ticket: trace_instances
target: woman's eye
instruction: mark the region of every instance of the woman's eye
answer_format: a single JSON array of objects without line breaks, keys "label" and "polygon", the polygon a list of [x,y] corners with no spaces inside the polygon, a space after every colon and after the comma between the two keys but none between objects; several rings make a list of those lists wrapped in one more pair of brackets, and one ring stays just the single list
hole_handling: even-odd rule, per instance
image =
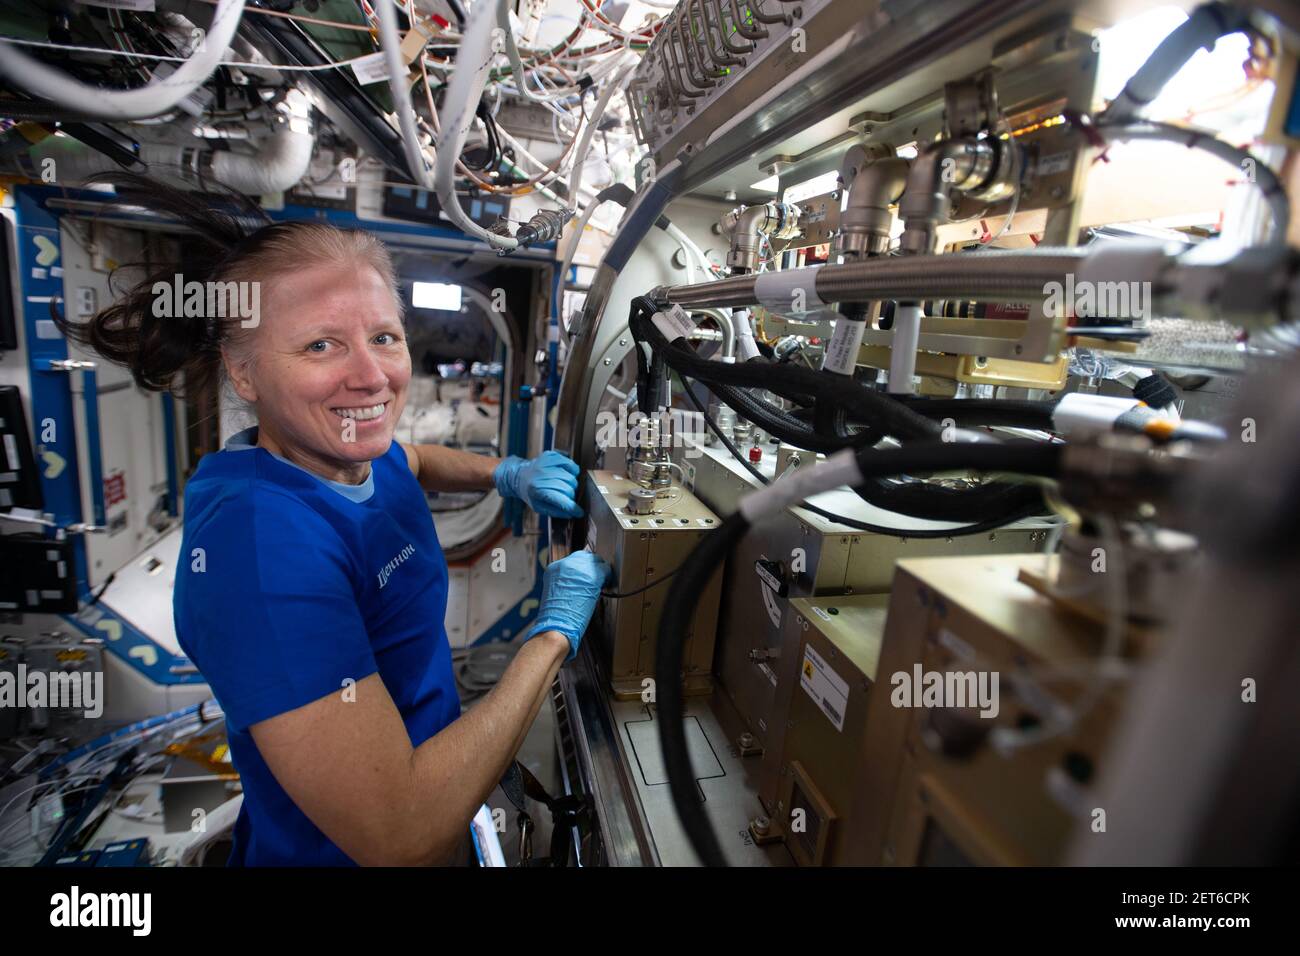
[{"label": "woman's eye", "polygon": [[308,351],[323,352],[328,343],[324,340],[317,340],[317,341],[310,343],[307,348]]}]

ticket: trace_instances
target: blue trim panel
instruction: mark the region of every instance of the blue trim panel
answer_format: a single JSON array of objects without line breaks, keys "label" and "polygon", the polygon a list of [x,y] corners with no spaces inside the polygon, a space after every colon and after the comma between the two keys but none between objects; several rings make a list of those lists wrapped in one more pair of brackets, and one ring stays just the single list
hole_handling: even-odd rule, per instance
[{"label": "blue trim panel", "polygon": [[[154,683],[161,685],[206,685],[206,680],[196,671],[188,657],[171,653],[134,627],[131,623],[103,604],[87,604],[75,615],[62,615],[63,619],[89,637],[102,640],[107,650]],[[173,668],[185,668],[190,673],[176,673]]]}]

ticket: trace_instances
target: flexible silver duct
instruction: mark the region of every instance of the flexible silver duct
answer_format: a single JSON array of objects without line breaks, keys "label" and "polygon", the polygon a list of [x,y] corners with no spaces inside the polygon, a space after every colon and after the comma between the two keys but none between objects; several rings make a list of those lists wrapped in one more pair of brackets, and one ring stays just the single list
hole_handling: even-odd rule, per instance
[{"label": "flexible silver duct", "polygon": [[[1085,249],[1059,249],[1026,251],[990,251],[965,256],[931,255],[878,257],[850,263],[794,270],[805,274],[811,287],[823,302],[952,298],[1012,302],[1043,297],[1046,283],[1061,280],[1066,273],[1076,273],[1087,258]],[[732,277],[714,282],[668,288],[661,291],[667,301],[687,307],[742,307],[760,304],[755,294],[756,275]]]}]

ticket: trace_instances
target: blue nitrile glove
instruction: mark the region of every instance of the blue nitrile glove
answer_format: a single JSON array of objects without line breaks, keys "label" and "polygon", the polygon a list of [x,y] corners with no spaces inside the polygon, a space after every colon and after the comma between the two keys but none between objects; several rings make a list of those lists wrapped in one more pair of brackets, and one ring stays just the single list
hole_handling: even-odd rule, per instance
[{"label": "blue nitrile glove", "polygon": [[582,636],[593,613],[602,588],[611,574],[611,568],[605,561],[590,551],[583,550],[551,563],[545,569],[542,588],[542,597],[537,619],[525,636],[525,640],[545,631],[556,631],[563,634],[569,641],[571,650],[566,660],[572,660],[576,655]]},{"label": "blue nitrile glove", "polygon": [[537,514],[553,517],[576,518],[582,516],[583,512],[576,502],[577,478],[580,470],[577,464],[561,452],[547,451],[536,459],[526,460],[517,456],[506,457],[493,472],[494,483],[501,496],[524,500]]}]

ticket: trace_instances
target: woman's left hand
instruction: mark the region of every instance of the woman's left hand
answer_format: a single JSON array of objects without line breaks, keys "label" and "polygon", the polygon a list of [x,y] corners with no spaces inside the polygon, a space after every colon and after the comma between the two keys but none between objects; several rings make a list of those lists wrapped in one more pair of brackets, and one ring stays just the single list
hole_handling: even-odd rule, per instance
[{"label": "woman's left hand", "polygon": [[524,501],[538,514],[551,517],[578,518],[584,513],[576,502],[577,478],[580,472],[579,466],[564,454],[556,451],[547,451],[536,459],[528,460],[513,455],[505,459],[493,471],[493,480],[501,496],[517,498]]}]

